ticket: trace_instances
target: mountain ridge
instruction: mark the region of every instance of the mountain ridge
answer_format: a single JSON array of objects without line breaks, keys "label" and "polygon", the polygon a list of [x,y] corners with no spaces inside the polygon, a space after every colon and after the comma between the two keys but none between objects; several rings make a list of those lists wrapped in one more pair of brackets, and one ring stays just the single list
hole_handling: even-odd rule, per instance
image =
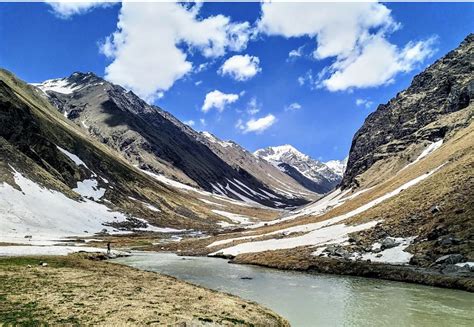
[{"label": "mountain ridge", "polygon": [[316,160],[301,152],[291,145],[285,143],[285,145],[269,147],[263,149],[259,149],[254,152],[254,155],[271,163],[306,187],[320,194],[327,193],[337,186],[341,179],[344,168],[344,161],[335,160],[329,161],[329,165],[320,161]]},{"label": "mountain ridge", "polygon": [[[301,191],[290,196],[272,190],[255,176],[242,167],[225,161],[200,139],[200,134],[178,120],[171,114],[156,106],[149,105],[132,92],[106,81],[91,73],[74,72],[70,77],[35,84],[64,115],[101,142],[107,144],[123,154],[129,162],[153,173],[159,173],[187,184],[200,187],[207,191],[219,193],[237,200],[248,199],[272,207],[297,206],[308,202]],[[241,188],[234,180],[244,183],[251,191]]]}]

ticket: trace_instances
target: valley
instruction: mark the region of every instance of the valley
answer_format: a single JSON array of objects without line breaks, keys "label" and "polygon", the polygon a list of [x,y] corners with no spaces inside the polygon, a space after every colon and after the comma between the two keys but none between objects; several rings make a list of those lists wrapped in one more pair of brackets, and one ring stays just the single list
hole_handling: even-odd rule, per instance
[{"label": "valley", "polygon": [[[286,304],[271,302],[275,283],[283,283],[296,309],[308,285],[318,290],[311,305],[319,306],[318,297],[336,290],[335,303],[349,297],[348,311],[357,311],[338,320],[338,324],[361,324],[361,317],[374,312],[365,293],[374,288],[379,289],[370,301],[384,300],[382,292],[394,292],[410,302],[421,295],[429,304],[399,304],[399,310],[423,310],[423,316],[412,315],[404,324],[466,325],[473,317],[469,309],[474,289],[474,121],[474,35],[470,33],[460,45],[413,78],[411,85],[371,113],[354,136],[348,158],[323,162],[312,158],[290,145],[263,148],[252,153],[233,141],[223,141],[208,132],[195,130],[161,108],[147,103],[133,92],[91,73],[75,72],[69,76],[33,84],[26,83],[7,70],[0,71],[0,277],[7,282],[0,286],[0,298],[6,309],[0,309],[0,322],[114,324],[126,320],[132,324],[231,325],[283,326],[302,325],[318,319],[301,316],[295,308],[290,315],[282,309]],[[430,306],[448,306],[446,310],[430,318]],[[90,310],[97,301],[113,304],[113,310],[103,303],[95,316]],[[163,273],[216,290],[212,291],[162,274]],[[447,304],[435,298],[441,296],[457,298]],[[319,324],[324,324],[324,308],[320,308]],[[46,299],[36,290],[40,286],[49,295]],[[449,316],[449,310],[459,311],[459,315]],[[218,274],[231,277],[216,281]],[[126,298],[128,302],[119,304],[117,298]],[[404,285],[393,281],[424,285]],[[259,283],[249,289],[247,283]],[[362,308],[352,304],[361,301]]]}]

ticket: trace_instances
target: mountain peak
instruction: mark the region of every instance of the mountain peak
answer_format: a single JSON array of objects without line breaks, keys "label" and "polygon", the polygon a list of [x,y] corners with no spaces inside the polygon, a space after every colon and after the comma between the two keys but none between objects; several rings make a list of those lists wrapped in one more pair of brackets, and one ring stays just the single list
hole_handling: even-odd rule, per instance
[{"label": "mountain peak", "polygon": [[282,161],[282,158],[291,156],[296,157],[302,160],[309,160],[310,158],[309,156],[304,154],[298,150],[293,146],[289,144],[284,145],[269,147],[255,151],[254,154],[258,157],[260,157],[269,161]]},{"label": "mountain peak", "polygon": [[100,77],[91,72],[84,73],[80,72],[74,72],[68,77],[62,78],[58,78],[46,80],[40,83],[30,83],[40,89],[44,92],[50,91],[62,94],[71,94],[75,92],[80,90],[85,87],[95,85],[102,85],[108,83]]}]

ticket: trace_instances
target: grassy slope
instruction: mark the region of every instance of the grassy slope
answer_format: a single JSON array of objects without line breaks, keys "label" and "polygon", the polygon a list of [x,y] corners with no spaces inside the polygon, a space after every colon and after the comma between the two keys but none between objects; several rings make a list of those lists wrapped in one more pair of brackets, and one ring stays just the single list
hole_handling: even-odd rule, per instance
[{"label": "grassy slope", "polygon": [[[440,170],[422,182],[402,192],[398,195],[350,219],[346,223],[359,223],[374,220],[384,219],[383,223],[373,229],[359,233],[359,244],[350,245],[354,251],[373,243],[381,232],[391,236],[418,236],[414,243],[407,250],[415,255],[411,263],[423,267],[430,266],[439,256],[449,253],[461,253],[471,261],[474,261],[474,248],[472,244],[474,232],[474,198],[472,192],[474,186],[474,122],[467,127],[459,131],[439,149],[423,160],[406,168],[368,191],[321,216],[307,216],[280,224],[261,228],[250,234],[234,234],[228,236],[235,237],[253,235],[258,235],[288,227],[320,221],[335,217],[350,211],[397,188],[408,181],[413,179],[444,164]],[[268,251],[264,253],[237,255],[237,261],[243,263],[254,263],[286,268],[296,267],[309,258],[308,254],[312,251],[306,251],[303,247],[290,250],[278,251]],[[230,238],[226,236],[200,241],[197,252],[202,253],[211,252],[205,246],[218,239]],[[441,245],[439,239],[444,237],[453,237],[462,241],[455,245]],[[429,209],[435,205],[441,206],[441,212],[434,214]],[[471,118],[474,109],[472,105],[465,109]],[[231,244],[225,244],[223,248],[246,241],[237,241]],[[214,247],[211,251],[216,251],[219,247]],[[192,242],[187,248],[193,248]]]},{"label": "grassy slope", "polygon": [[[265,326],[290,326],[286,321],[269,310],[252,302],[242,300],[237,297],[192,285],[174,278],[111,263],[89,260],[79,254],[65,257],[45,257],[0,258],[0,325],[5,324],[31,326],[45,324],[56,325],[60,324],[81,325],[104,325],[115,326],[127,324],[134,325],[163,325],[196,326],[213,324],[224,325]],[[48,267],[38,266],[41,261],[48,262]]]}]

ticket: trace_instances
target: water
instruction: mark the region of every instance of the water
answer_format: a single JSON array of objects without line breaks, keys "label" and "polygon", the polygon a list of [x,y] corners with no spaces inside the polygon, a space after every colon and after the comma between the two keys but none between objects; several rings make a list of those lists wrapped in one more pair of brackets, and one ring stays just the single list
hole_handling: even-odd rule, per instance
[{"label": "water", "polygon": [[[404,283],[353,277],[281,271],[252,266],[228,264],[226,260],[206,257],[179,257],[170,253],[137,253],[130,257],[116,259],[114,261],[145,270],[160,272],[205,287],[233,294],[243,298],[257,302],[273,310],[285,318],[294,326],[451,326],[474,326],[474,294],[466,292]],[[241,277],[252,277],[251,281]]]}]

